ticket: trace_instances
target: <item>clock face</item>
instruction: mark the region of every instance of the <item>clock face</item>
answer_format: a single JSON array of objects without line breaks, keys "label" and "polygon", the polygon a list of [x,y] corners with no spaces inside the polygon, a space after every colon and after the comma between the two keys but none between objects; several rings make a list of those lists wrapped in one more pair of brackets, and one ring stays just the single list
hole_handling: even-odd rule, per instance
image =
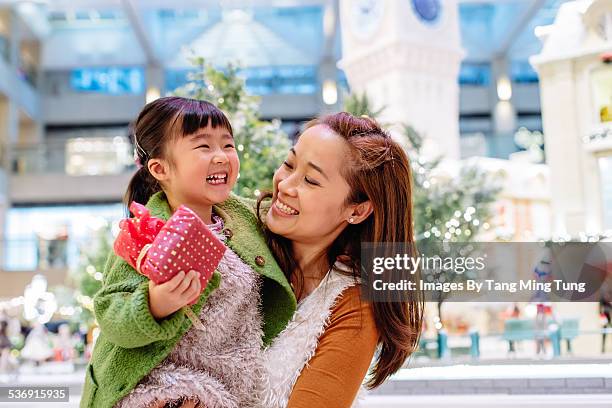
[{"label": "clock face", "polygon": [[384,5],[385,1],[377,0],[355,0],[351,2],[350,18],[352,34],[362,39],[365,39],[372,35],[379,26],[383,16],[384,10]]},{"label": "clock face", "polygon": [[441,8],[442,8],[440,0],[411,0],[413,8],[417,16],[423,21],[427,23],[433,23],[437,21],[441,13]]}]

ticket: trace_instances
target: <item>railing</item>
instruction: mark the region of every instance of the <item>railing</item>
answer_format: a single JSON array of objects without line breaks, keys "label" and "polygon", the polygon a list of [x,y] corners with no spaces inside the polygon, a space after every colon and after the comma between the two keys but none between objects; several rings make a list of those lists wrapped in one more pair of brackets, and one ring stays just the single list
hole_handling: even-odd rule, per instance
[{"label": "railing", "polygon": [[73,176],[90,175],[105,175],[120,174],[133,171],[134,167],[131,144],[123,137],[103,137],[75,138],[54,142],[47,142],[35,144],[15,146],[11,148],[11,155],[10,166],[13,174],[51,173],[62,173]]},{"label": "railing", "polygon": [[21,66],[17,70],[19,77],[28,83],[33,87],[36,88],[38,87],[37,74],[37,68],[33,65],[27,64],[22,62]]},{"label": "railing", "polygon": [[6,61],[4,62],[8,62],[9,58],[9,42],[7,37],[0,34],[0,59]]},{"label": "railing", "polygon": [[[552,358],[556,359],[571,358],[601,358],[612,359],[612,325],[605,325],[598,329],[586,330],[578,330],[579,318],[561,319],[557,322],[551,322],[546,330],[538,334],[532,329],[482,335],[476,331],[463,334],[449,334],[444,330],[439,331],[437,337],[422,337],[417,352],[414,357],[417,361],[423,358],[427,360],[463,360],[468,359],[472,361],[483,360],[531,359]],[[580,338],[589,342],[588,350],[573,345]],[[543,352],[538,353],[538,341],[542,342]]]},{"label": "railing", "polygon": [[80,263],[82,249],[91,244],[91,239],[82,238],[60,239],[45,239],[34,237],[32,238],[22,238],[8,239],[0,242],[2,250],[2,270],[7,272],[30,271],[43,271],[53,269],[68,269],[76,268]]}]

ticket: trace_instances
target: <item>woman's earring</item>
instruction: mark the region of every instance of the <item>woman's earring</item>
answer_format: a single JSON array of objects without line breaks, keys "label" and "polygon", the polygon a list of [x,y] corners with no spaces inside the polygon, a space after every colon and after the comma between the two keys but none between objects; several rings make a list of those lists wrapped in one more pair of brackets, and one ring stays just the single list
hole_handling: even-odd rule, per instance
[{"label": "woman's earring", "polygon": [[350,218],[349,218],[348,222],[352,224],[354,222],[354,218],[352,217]]}]

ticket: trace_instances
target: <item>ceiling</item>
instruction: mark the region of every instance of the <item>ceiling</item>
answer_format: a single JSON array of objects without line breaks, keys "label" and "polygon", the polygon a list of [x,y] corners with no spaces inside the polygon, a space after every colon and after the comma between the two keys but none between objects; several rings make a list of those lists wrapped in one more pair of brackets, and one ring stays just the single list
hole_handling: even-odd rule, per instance
[{"label": "ceiling", "polygon": [[[335,0],[120,0],[48,0],[33,2],[48,24],[47,36],[50,47],[80,47],[73,57],[79,61],[88,61],[84,53],[97,51],[95,47],[87,46],[83,37],[90,43],[97,38],[105,54],[99,60],[121,63],[123,57],[126,65],[138,63],[180,67],[184,65],[189,52],[193,51],[211,60],[224,62],[239,59],[247,66],[296,65],[316,65],[330,54],[340,60],[339,29],[326,34],[323,25],[325,9],[335,7]],[[499,58],[524,61],[540,50],[541,45],[533,33],[536,26],[551,24],[559,7],[565,0],[459,0],[460,26],[463,47],[466,51],[466,62],[486,62]],[[47,52],[42,64],[55,69],[71,63],[69,59],[54,59],[61,51],[54,48]],[[23,8],[24,1],[0,0],[0,4],[19,4]],[[41,27],[40,15],[23,18],[37,19],[36,26]],[[26,2],[31,15],[32,2]]]}]

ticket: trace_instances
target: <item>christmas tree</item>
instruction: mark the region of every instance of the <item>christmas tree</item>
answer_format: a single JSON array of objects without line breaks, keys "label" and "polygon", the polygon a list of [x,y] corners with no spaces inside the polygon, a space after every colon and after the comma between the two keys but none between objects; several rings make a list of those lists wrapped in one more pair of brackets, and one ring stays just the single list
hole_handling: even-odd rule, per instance
[{"label": "christmas tree", "polygon": [[174,95],[209,101],[216,105],[226,113],[233,127],[235,141],[241,164],[240,174],[235,190],[238,195],[250,198],[256,198],[260,191],[271,190],[273,173],[282,162],[291,145],[289,138],[280,127],[280,121],[264,121],[259,118],[259,109],[260,101],[259,97],[247,94],[244,79],[239,76],[239,69],[231,63],[223,69],[217,69],[202,58],[192,58],[195,70],[188,74],[188,83],[172,92]]}]

